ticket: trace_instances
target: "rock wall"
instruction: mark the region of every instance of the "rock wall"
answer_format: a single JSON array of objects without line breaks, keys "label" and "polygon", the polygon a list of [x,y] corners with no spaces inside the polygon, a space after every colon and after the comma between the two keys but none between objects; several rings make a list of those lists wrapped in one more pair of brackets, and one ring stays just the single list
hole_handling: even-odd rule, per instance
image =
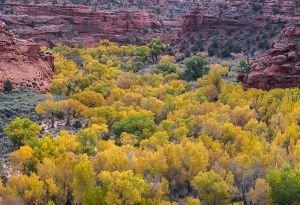
[{"label": "rock wall", "polygon": [[[89,6],[55,5],[50,4],[46,6],[42,5],[5,4],[0,18],[13,28],[16,34],[25,39],[31,39],[40,44],[49,45],[53,45],[59,42],[65,43],[71,45],[78,44],[93,45],[101,39],[108,39],[114,41],[127,43],[131,41],[136,42],[140,40],[150,40],[153,36],[149,31],[155,27],[155,32],[163,38],[167,40],[174,37],[165,33],[161,28],[163,27],[153,14],[148,9],[134,10],[109,10],[93,11]],[[165,22],[169,27],[181,25],[171,20]]]},{"label": "rock wall", "polygon": [[[24,39],[31,39],[40,44],[51,46],[59,42],[65,43],[71,45],[78,44],[93,45],[101,39],[108,39],[114,41],[125,43],[138,43],[149,40],[155,37],[159,37],[163,40],[169,43],[177,42],[179,38],[185,38],[188,33],[195,32],[202,32],[209,29],[215,29],[221,31],[228,29],[242,30],[247,28],[264,27],[267,20],[273,23],[278,23],[279,21],[290,22],[296,21],[300,19],[298,0],[289,0],[285,1],[273,0],[266,0],[258,5],[259,11],[254,11],[250,0],[229,0],[225,1],[215,0],[210,2],[189,0],[185,1],[177,0],[157,0],[145,1],[142,8],[130,7],[131,4],[121,7],[111,6],[111,9],[102,9],[93,11],[91,6],[65,4],[60,4],[54,5],[47,1],[40,4],[23,4],[18,1],[11,1],[9,1],[14,3],[5,3],[0,13],[0,18],[9,25],[17,35]],[[133,5],[135,1],[127,1]],[[197,7],[194,2],[199,2]],[[155,12],[160,8],[160,13]]]},{"label": "rock wall", "polygon": [[253,87],[268,90],[274,88],[287,88],[300,87],[300,21],[284,29],[280,35],[279,35],[277,40],[273,43],[272,47],[269,51],[258,57],[252,65],[252,69],[250,73],[243,79],[245,89]]},{"label": "rock wall", "polygon": [[0,91],[3,91],[3,84],[6,80],[10,80],[15,88],[20,87],[27,87],[37,91],[44,92],[48,91],[49,86],[51,82],[51,78],[54,71],[53,60],[53,56],[43,55],[39,53],[39,46],[32,41],[25,40],[21,40],[15,37],[13,33],[6,30],[4,23],[0,22]]},{"label": "rock wall", "polygon": [[266,0],[262,3],[254,3],[250,0],[229,0],[225,2],[223,1],[215,1],[203,3],[199,4],[198,6],[193,8],[191,12],[183,16],[182,27],[182,32],[184,33],[201,31],[207,29],[211,28],[220,29],[225,29],[236,28],[241,29],[247,27],[263,27],[266,20],[272,22],[270,23],[275,23],[279,21],[294,22],[300,19],[300,10],[298,5],[299,0],[289,0],[285,1],[275,0]]}]

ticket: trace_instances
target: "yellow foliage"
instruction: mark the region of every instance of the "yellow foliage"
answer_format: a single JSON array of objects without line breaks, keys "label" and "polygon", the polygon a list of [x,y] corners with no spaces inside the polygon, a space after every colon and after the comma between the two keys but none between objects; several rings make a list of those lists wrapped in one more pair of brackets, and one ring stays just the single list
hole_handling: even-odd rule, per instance
[{"label": "yellow foliage", "polygon": [[[224,77],[228,72],[229,62],[213,65],[207,74],[193,82],[188,82],[174,77],[174,73],[167,75],[159,73],[147,72],[154,66],[148,66],[149,62],[159,59],[154,50],[164,46],[156,39],[154,43],[142,46],[132,45],[119,45],[103,39],[97,47],[70,47],[59,45],[52,49],[47,49],[55,58],[56,69],[50,89],[52,93],[35,108],[36,113],[50,121],[52,137],[40,132],[41,127],[27,120],[18,118],[5,128],[6,134],[21,147],[11,154],[12,164],[24,174],[12,175],[4,185],[0,184],[0,194],[3,199],[28,204],[64,204],[69,203],[88,204],[87,200],[110,204],[122,204],[163,205],[180,203],[170,199],[179,199],[187,205],[214,204],[241,204],[240,201],[232,203],[230,199],[238,200],[243,196],[253,204],[266,204],[271,203],[270,197],[271,189],[265,179],[271,169],[279,169],[287,165],[296,169],[300,169],[300,126],[300,89],[277,89],[266,91],[255,89],[244,91],[242,85],[225,82]],[[123,131],[119,134],[113,127],[122,120],[138,115],[150,117],[154,122],[152,131],[147,132],[148,128],[140,128],[138,123],[126,122],[123,130],[133,130],[134,134]],[[159,58],[161,64],[171,64],[177,67],[175,56],[164,55]],[[64,120],[66,131],[57,132],[57,128]],[[77,57],[82,60],[82,65],[77,65],[72,57]]]}]

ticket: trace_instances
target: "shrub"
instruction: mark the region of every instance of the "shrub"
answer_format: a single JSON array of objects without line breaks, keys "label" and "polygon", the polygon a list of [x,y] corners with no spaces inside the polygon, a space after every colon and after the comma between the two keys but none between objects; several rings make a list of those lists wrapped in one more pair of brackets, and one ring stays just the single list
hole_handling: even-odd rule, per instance
[{"label": "shrub", "polygon": [[32,28],[34,28],[36,26],[36,22],[33,20],[29,22],[28,21],[27,25]]},{"label": "shrub", "polygon": [[261,40],[258,45],[260,49],[268,49],[269,48],[269,44],[267,40]]},{"label": "shrub", "polygon": [[229,47],[225,47],[224,50],[223,48],[220,54],[222,55],[220,56],[224,58],[231,57],[231,49]]},{"label": "shrub", "polygon": [[160,63],[157,68],[157,72],[160,73],[168,74],[173,73],[175,73],[177,70],[176,64],[170,63]]},{"label": "shrub", "polygon": [[9,92],[9,93],[13,90],[13,86],[10,80],[6,80],[4,83],[4,90],[5,92]]},{"label": "shrub", "polygon": [[128,133],[133,134],[138,137],[138,141],[140,141],[143,139],[149,138],[153,133],[155,129],[155,126],[154,119],[148,116],[141,114],[138,115],[136,115],[130,116],[119,121],[113,124],[112,129],[115,135],[119,138],[123,132],[127,132]]},{"label": "shrub", "polygon": [[189,48],[189,43],[185,40],[183,40],[180,45],[179,51],[182,52],[183,52],[187,49]]},{"label": "shrub", "polygon": [[241,74],[245,74],[249,73],[249,72],[251,68],[249,64],[244,60],[241,60],[240,62],[240,66],[239,73]]},{"label": "shrub", "polygon": [[190,49],[186,49],[184,52],[184,55],[186,58],[191,56],[191,52]]},{"label": "shrub", "polygon": [[284,167],[284,168],[280,170],[276,169],[271,171],[270,172],[267,178],[267,182],[268,182],[271,188],[271,196],[275,204],[289,205],[290,204],[299,204],[300,200],[299,196],[300,194],[300,172],[291,168],[292,167]]},{"label": "shrub", "polygon": [[251,5],[252,9],[254,12],[258,12],[261,11],[262,8],[261,5],[260,5],[256,3],[252,3]]},{"label": "shrub", "polygon": [[272,13],[275,14],[279,14],[280,13],[280,9],[277,7],[272,7]]},{"label": "shrub", "polygon": [[184,62],[187,69],[183,72],[182,77],[184,79],[189,81],[192,80],[196,80],[204,75],[205,75],[208,73],[209,69],[208,64],[209,66],[209,62],[205,57],[199,56],[192,56],[194,57],[187,58]]},{"label": "shrub", "polygon": [[[16,90],[12,90],[9,94],[8,92],[4,93],[0,93],[0,122],[2,121],[3,122],[3,126],[5,125],[12,120],[17,117],[24,117],[29,118],[35,121],[39,120],[39,116],[37,115],[35,111],[35,107],[39,101],[43,100],[44,96],[27,89],[14,89]],[[1,131],[0,129],[0,133],[1,135]]]},{"label": "shrub", "polygon": [[213,56],[217,54],[218,54],[219,47],[219,43],[215,41],[209,46],[208,51],[209,56]]},{"label": "shrub", "polygon": [[208,50],[208,54],[210,57],[216,55],[217,53],[216,49],[212,47],[209,47]]}]

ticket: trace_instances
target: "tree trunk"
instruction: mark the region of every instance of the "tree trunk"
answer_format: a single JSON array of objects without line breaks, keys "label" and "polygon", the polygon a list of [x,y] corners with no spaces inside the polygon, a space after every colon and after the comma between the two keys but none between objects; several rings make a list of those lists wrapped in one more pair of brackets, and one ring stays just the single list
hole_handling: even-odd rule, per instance
[{"label": "tree trunk", "polygon": [[67,114],[67,120],[65,126],[70,126],[70,122],[71,118],[70,114]]},{"label": "tree trunk", "polygon": [[54,128],[54,122],[55,124],[54,116],[51,116],[51,128]]},{"label": "tree trunk", "polygon": [[242,192],[244,205],[248,205],[246,193],[246,192],[243,188]]}]

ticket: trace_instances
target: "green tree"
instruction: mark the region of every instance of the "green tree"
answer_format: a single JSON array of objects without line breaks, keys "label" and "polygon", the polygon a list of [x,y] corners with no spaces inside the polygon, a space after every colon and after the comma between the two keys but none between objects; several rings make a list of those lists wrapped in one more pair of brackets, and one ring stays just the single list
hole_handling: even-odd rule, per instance
[{"label": "green tree", "polygon": [[47,100],[37,105],[35,109],[36,113],[42,116],[50,119],[51,123],[51,127],[54,128],[55,121],[55,117],[59,112],[58,103],[54,101],[50,100]]},{"label": "green tree", "polygon": [[3,87],[5,92],[11,92],[13,90],[13,86],[10,80],[6,80],[4,83]]},{"label": "green tree", "polygon": [[33,143],[38,139],[38,135],[40,132],[42,128],[38,125],[27,118],[19,118],[19,117],[14,120],[8,125],[6,126],[4,130],[7,136],[11,139],[14,144],[18,146],[25,145],[29,145]]},{"label": "green tree", "polygon": [[77,117],[81,116],[81,114],[85,108],[85,107],[83,104],[76,100],[72,99],[66,99],[68,100],[63,100],[58,102],[58,107],[60,111],[65,113],[66,117],[66,126],[70,126],[72,119]]},{"label": "green tree", "polygon": [[153,133],[155,129],[155,126],[154,119],[148,116],[141,114],[140,115],[136,115],[130,116],[119,121],[115,123],[112,127],[113,132],[119,137],[124,132],[125,132],[136,135],[138,139],[139,142],[143,139],[149,138]]},{"label": "green tree", "polygon": [[150,53],[152,61],[153,64],[158,62],[158,56],[161,55],[166,47],[166,45],[161,43],[161,40],[159,38],[155,38],[157,39],[154,39],[149,43],[147,45],[150,49]]},{"label": "green tree", "polygon": [[92,167],[92,163],[88,159],[87,155],[83,155],[80,160],[78,164],[74,166],[74,175],[72,183],[72,186],[74,201],[79,204],[83,203],[85,199],[85,195],[86,191],[95,188],[96,184],[96,175]]},{"label": "green tree", "polygon": [[88,129],[80,130],[76,135],[76,139],[79,143],[80,141],[80,150],[78,150],[82,153],[85,153],[89,155],[91,155],[95,153],[95,147],[98,139],[98,135],[97,132],[92,129],[86,128]]},{"label": "green tree", "polygon": [[135,51],[135,55],[137,56],[138,60],[145,64],[147,62],[150,52],[150,48],[147,46],[140,46],[138,47],[137,47]]},{"label": "green tree", "polygon": [[291,167],[285,167],[280,170],[276,169],[270,171],[267,178],[267,182],[268,182],[271,188],[271,196],[273,200],[276,204],[284,205],[299,204],[300,202],[300,171],[292,169]]},{"label": "green tree", "polygon": [[94,188],[86,190],[84,197],[84,205],[105,205],[105,192],[103,188],[97,187],[95,188]]},{"label": "green tree", "polygon": [[177,65],[175,64],[176,60],[174,56],[164,55],[166,56],[162,56],[156,70],[157,73],[161,73],[165,74],[176,73],[177,71]]},{"label": "green tree", "polygon": [[196,80],[201,77],[207,74],[209,70],[208,64],[209,66],[209,62],[205,57],[199,56],[192,56],[192,57],[185,59],[184,64],[185,62],[186,70],[183,72],[182,77],[182,78],[189,81],[192,80]]}]

